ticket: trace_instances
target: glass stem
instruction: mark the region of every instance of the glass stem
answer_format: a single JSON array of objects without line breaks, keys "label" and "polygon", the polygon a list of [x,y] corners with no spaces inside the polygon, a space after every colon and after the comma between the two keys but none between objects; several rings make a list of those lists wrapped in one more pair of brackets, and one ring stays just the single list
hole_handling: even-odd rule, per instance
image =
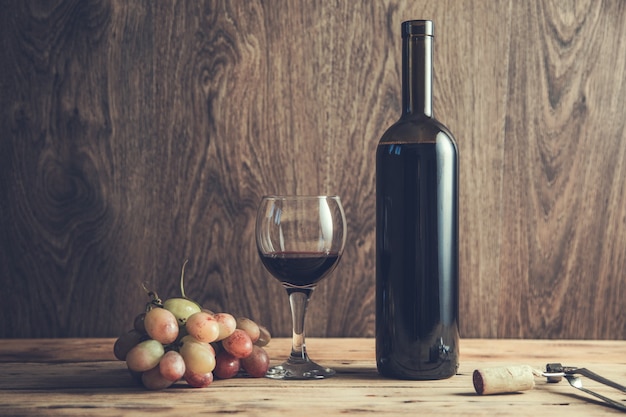
[{"label": "glass stem", "polygon": [[289,295],[290,306],[292,315],[292,347],[289,362],[296,363],[310,362],[306,351],[305,338],[305,322],[306,312],[309,300],[310,292],[292,291]]}]

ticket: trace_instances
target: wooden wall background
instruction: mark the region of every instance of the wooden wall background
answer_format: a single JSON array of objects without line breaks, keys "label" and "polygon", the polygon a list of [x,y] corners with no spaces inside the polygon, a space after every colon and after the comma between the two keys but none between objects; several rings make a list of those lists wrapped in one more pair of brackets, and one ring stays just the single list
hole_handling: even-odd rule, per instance
[{"label": "wooden wall background", "polygon": [[281,287],[262,268],[253,243],[255,207],[263,193],[337,193],[343,197],[349,225],[349,243],[339,269],[314,292],[307,327],[309,336],[372,336],[374,331],[374,151],[379,137],[400,113],[400,22],[412,18],[432,18],[436,24],[434,112],[457,136],[461,158],[461,332],[463,337],[588,338],[626,338],[626,3],[620,0],[440,1],[233,0],[229,1],[122,0],[0,1],[0,298],[0,337],[114,336],[129,327],[146,300],[141,281],[163,296],[177,295],[181,264],[188,257],[187,294],[213,309],[253,317],[279,335],[290,334],[287,299]]}]

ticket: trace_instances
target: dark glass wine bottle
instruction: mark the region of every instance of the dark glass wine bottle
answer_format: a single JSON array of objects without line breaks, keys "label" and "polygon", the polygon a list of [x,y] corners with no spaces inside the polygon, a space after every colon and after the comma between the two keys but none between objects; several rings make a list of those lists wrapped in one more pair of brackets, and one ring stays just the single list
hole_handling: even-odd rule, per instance
[{"label": "dark glass wine bottle", "polygon": [[448,129],[434,118],[432,110],[432,56],[434,29],[432,21],[416,20],[402,23],[402,114],[399,120],[386,131],[378,144],[376,158],[376,355],[378,372],[384,376],[403,379],[441,379],[450,377],[456,373],[459,359],[458,288],[459,273],[458,260],[458,160],[456,143]]}]

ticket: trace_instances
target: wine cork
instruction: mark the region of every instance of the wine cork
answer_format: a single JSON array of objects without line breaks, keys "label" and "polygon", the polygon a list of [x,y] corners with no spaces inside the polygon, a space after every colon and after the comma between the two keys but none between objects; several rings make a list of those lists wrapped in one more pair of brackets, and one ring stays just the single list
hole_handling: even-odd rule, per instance
[{"label": "wine cork", "polygon": [[478,395],[485,395],[503,393],[509,393],[533,389],[535,385],[534,374],[532,368],[526,364],[519,366],[511,366],[488,368],[475,370],[473,374],[473,384]]}]

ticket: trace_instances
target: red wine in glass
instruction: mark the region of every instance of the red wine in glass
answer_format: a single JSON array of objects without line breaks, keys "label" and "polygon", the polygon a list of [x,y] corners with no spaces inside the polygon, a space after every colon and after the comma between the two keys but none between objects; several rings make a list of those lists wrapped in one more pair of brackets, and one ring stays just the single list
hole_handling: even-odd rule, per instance
[{"label": "red wine in glass", "polygon": [[316,284],[333,270],[337,264],[339,259],[339,253],[335,252],[274,252],[269,254],[259,253],[262,262],[267,270],[282,283],[288,293],[294,291],[301,291],[310,293]]}]

